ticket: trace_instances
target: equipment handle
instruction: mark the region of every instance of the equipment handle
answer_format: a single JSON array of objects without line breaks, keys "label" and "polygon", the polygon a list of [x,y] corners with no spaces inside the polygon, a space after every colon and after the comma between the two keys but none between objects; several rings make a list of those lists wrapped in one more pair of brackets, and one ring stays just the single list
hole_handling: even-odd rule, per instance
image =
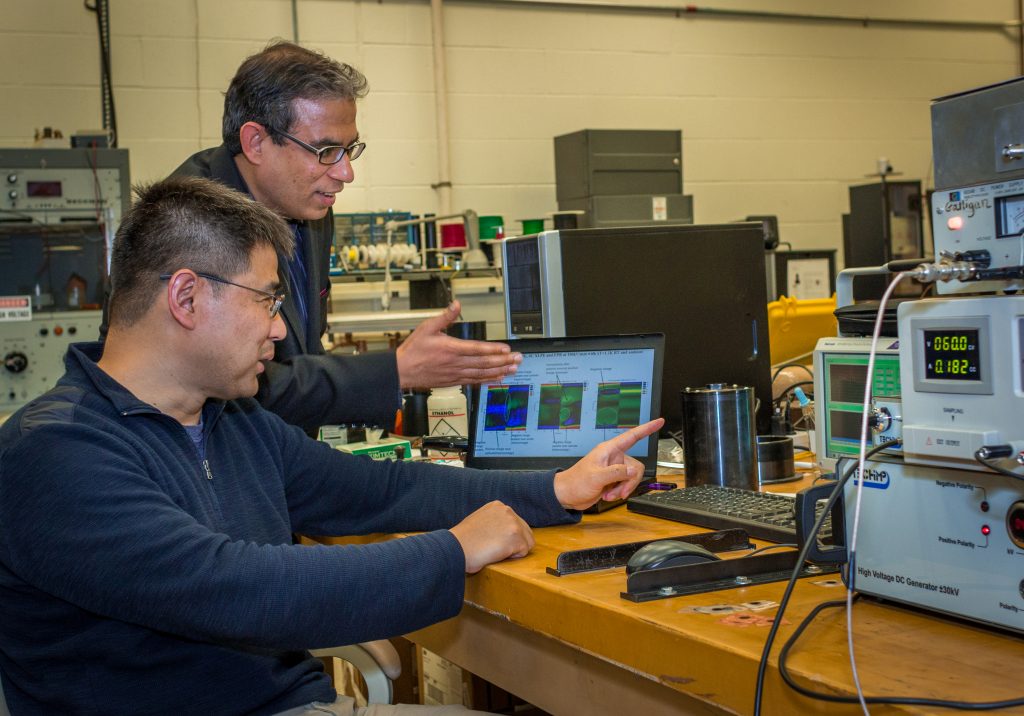
[{"label": "equipment handle", "polygon": [[1007,144],[1002,150],[1002,156],[1009,160],[1019,160],[1024,158],[1024,145],[1018,144]]},{"label": "equipment handle", "polygon": [[845,542],[844,501],[841,495],[836,501],[831,511],[833,546],[823,548],[819,546],[815,535],[808,535],[816,520],[816,505],[819,500],[828,498],[836,486],[834,482],[828,482],[799,491],[796,495],[795,511],[797,544],[803,546],[809,537],[812,543],[806,557],[808,561],[821,564],[842,564],[848,560]]}]

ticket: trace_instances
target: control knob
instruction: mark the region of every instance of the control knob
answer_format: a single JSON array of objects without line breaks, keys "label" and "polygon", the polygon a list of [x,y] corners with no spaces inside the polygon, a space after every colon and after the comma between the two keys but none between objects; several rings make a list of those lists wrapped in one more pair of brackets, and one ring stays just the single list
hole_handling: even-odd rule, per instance
[{"label": "control knob", "polygon": [[893,425],[893,417],[889,410],[883,407],[873,409],[869,416],[869,424],[873,431],[877,433],[881,433],[886,431]]},{"label": "control knob", "polygon": [[4,367],[9,371],[13,373],[21,373],[28,367],[28,357],[22,352],[15,351],[7,354],[4,358]]}]

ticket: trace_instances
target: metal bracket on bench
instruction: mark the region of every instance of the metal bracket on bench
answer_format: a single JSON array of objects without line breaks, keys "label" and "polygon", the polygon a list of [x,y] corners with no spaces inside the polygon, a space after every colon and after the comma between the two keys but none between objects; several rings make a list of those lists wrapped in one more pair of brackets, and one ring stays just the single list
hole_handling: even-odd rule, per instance
[{"label": "metal bracket on bench", "polygon": [[[627,577],[626,591],[621,593],[622,598],[636,602],[643,602],[678,596],[743,587],[753,585],[788,580],[796,564],[797,550],[715,561],[635,572]],[[799,576],[816,576],[839,571],[837,566],[822,566],[805,563]]]}]

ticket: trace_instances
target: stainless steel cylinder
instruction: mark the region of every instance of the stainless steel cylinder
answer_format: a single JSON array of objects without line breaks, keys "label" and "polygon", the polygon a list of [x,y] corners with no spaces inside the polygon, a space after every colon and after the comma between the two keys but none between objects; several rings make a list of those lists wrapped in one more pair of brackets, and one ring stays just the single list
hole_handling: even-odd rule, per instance
[{"label": "stainless steel cylinder", "polygon": [[686,485],[712,484],[756,490],[758,486],[758,468],[755,443],[756,437],[753,388],[715,383],[702,388],[685,388],[682,392],[682,419]]},{"label": "stainless steel cylinder", "polygon": [[760,484],[783,482],[799,479],[795,471],[793,439],[789,436],[779,435],[758,435],[756,440],[758,460],[759,480]]}]

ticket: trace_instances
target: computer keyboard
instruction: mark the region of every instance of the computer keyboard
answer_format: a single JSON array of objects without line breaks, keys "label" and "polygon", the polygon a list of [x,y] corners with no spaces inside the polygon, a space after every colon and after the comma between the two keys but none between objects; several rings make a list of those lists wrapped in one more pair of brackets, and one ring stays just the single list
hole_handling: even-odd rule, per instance
[{"label": "computer keyboard", "polygon": [[[780,543],[796,543],[795,497],[791,496],[712,485],[702,485],[663,491],[652,491],[628,500],[627,506],[630,511],[717,530],[732,528],[743,528],[750,537]],[[831,535],[831,518],[827,518],[819,535],[820,540],[829,542]]]}]

